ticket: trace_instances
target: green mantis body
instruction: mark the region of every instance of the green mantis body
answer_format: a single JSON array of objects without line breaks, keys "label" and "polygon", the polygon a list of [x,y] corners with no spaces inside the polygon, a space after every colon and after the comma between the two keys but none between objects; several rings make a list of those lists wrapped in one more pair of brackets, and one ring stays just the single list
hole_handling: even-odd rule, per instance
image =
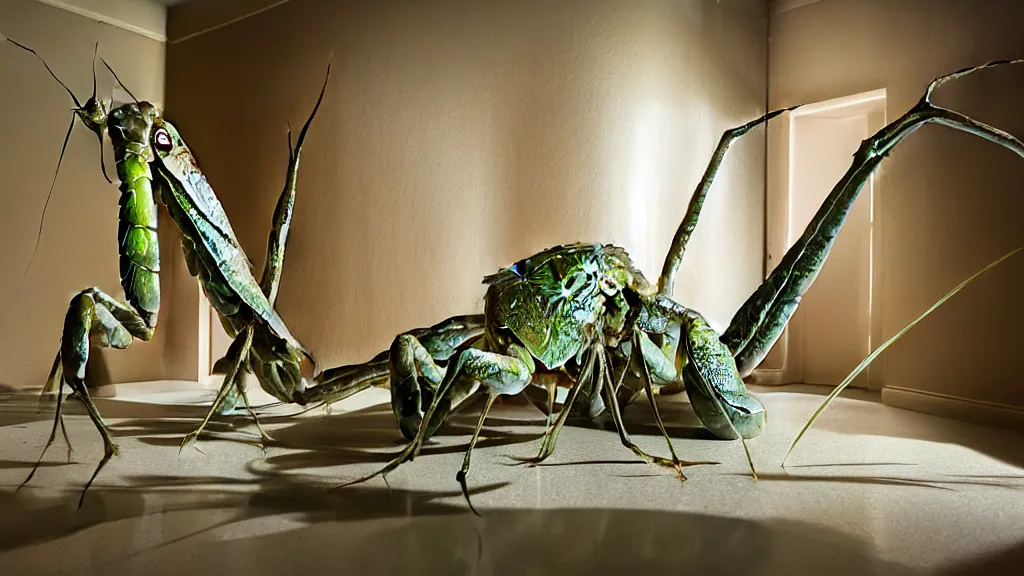
[{"label": "green mantis body", "polygon": [[[573,387],[554,422],[550,418],[537,457],[522,460],[535,464],[552,454],[559,430],[572,412],[593,416],[609,408],[623,444],[648,462],[673,467],[682,478],[682,466],[697,463],[679,460],[669,440],[671,459],[648,455],[631,442],[621,419],[621,402],[644,389],[659,427],[668,442],[652,391],[661,384],[684,387],[700,423],[719,438],[744,440],[761,434],[767,418],[763,405],[745,389],[743,381],[767,356],[822,267],[859,192],[882,161],[901,140],[925,124],[934,123],[977,135],[1024,157],[1024,143],[1012,135],[930,102],[934,90],[942,84],[985,68],[1019,61],[996,61],[935,79],[915,106],[862,143],[845,175],[834,187],[800,237],[764,281],[739,308],[726,330],[720,335],[697,313],[670,299],[676,273],[715,174],[731,142],[755,126],[787,110],[779,110],[725,133],[676,233],[656,290],[649,285],[621,248],[590,243],[555,247],[527,258],[487,278],[483,335],[447,358],[433,358],[418,346],[414,335],[400,335],[391,347],[391,388],[396,417],[409,445],[380,471],[348,483],[353,484],[389,472],[417,456],[424,441],[434,433],[453,408],[481,386],[489,396],[457,477],[468,502],[466,480],[472,451],[494,399],[540,383],[539,374],[563,373]],[[591,398],[583,407],[577,406],[580,397]],[[745,453],[756,480],[749,451]],[[553,389],[547,384],[550,407]]]},{"label": "green mantis body", "polygon": [[[95,93],[84,105],[71,93],[77,118],[102,140],[106,134],[113,144],[120,190],[118,238],[121,282],[127,305],[96,288],[87,288],[72,297],[64,323],[61,344],[44,387],[44,394],[57,392],[54,424],[40,460],[54,440],[58,424],[62,425],[63,386],[65,382],[85,406],[104,443],[104,454],[82,495],[118,448],[83,382],[91,345],[125,349],[136,339],[149,341],[155,332],[160,303],[158,221],[158,203],[163,205],[182,235],[182,248],[190,273],[196,277],[233,341],[220,365],[226,368],[226,376],[208,417],[184,442],[196,437],[212,415],[237,398],[245,399],[242,377],[247,370],[255,374],[263,388],[281,401],[303,404],[324,399],[339,391],[332,385],[338,375],[346,375],[345,386],[353,392],[379,382],[385,375],[375,373],[372,364],[361,365],[359,374],[351,377],[344,366],[320,373],[313,381],[322,385],[308,392],[300,370],[303,363],[314,360],[274,310],[294,202],[301,145],[323,98],[326,82],[293,150],[289,145],[289,163],[285,186],[276,208],[261,280],[257,282],[250,263],[240,246],[221,205],[179,132],[151,103],[138,101],[114,106],[97,98]],[[9,39],[14,44],[35,54],[32,50]]]}]

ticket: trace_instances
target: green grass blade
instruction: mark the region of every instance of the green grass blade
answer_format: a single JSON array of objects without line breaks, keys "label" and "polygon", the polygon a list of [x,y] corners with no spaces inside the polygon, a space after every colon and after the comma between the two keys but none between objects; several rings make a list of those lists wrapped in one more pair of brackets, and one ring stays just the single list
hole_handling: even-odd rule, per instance
[{"label": "green grass blade", "polygon": [[964,288],[1014,255],[1024,249],[1024,245],[1011,251],[991,263],[965,280],[949,292],[913,321],[898,332],[866,357],[829,395],[804,425],[791,444],[782,461],[782,466],[799,441],[817,418],[821,415],[829,403],[837,396],[878,356],[890,346],[897,341],[938,308]]}]

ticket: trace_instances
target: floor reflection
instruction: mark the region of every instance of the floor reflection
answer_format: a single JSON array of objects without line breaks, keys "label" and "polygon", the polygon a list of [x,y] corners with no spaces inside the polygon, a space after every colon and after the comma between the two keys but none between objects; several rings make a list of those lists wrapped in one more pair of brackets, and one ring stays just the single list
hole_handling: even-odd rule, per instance
[{"label": "floor reflection", "polygon": [[[387,405],[372,404],[348,411],[269,414],[262,420],[277,440],[264,453],[252,443],[259,438],[246,416],[217,419],[198,445],[204,453],[177,447],[205,410],[201,404],[175,406],[175,418],[151,418],[157,407],[103,402],[122,450],[92,487],[81,510],[75,509],[80,489],[99,456],[99,440],[88,419],[74,412],[66,420],[76,450],[69,465],[61,441],[52,448],[31,485],[13,492],[37,457],[50,426],[50,415],[28,404],[0,400],[0,517],[0,573],[21,574],[287,574],[333,570],[362,574],[619,574],[635,568],[647,573],[854,574],[1017,574],[1024,553],[1024,472],[1010,463],[1024,461],[1024,443],[1008,441],[1017,435],[901,411],[868,402],[841,400],[815,427],[784,469],[778,464],[797,428],[820,401],[820,396],[767,392],[763,397],[773,419],[765,435],[749,442],[760,480],[753,482],[739,444],[708,439],[696,428],[686,403],[662,399],[675,449],[686,459],[721,461],[721,465],[688,468],[685,484],[660,468],[640,463],[601,422],[578,422],[563,431],[555,456],[536,468],[513,465],[509,457],[535,454],[544,419],[530,409],[509,402],[497,410],[475,452],[468,485],[482,518],[471,515],[454,479],[477,414],[469,409],[445,427],[413,463],[402,466],[387,478],[335,491],[338,484],[377,469],[404,445]],[[657,454],[665,451],[664,441],[649,420],[649,406],[628,408],[625,419],[636,441]]]},{"label": "floor reflection", "polygon": [[[329,492],[322,483],[304,482],[289,475],[263,477],[255,494],[230,490],[233,480],[221,478],[134,478],[130,489],[98,488],[87,507],[75,512],[68,493],[49,497],[0,494],[0,504],[6,513],[0,540],[2,550],[43,549],[42,544],[101,529],[107,537],[88,553],[94,573],[181,573],[213,571],[230,574],[291,574],[322,571],[327,565],[356,574],[622,574],[635,569],[646,574],[679,573],[834,574],[909,574],[915,571],[877,559],[870,544],[818,525],[784,520],[762,522],[690,513],[607,509],[489,509],[482,518],[470,515],[463,506],[437,502],[458,493],[424,492],[367,487]],[[4,562],[14,573],[44,573],[47,563],[37,554],[21,554]],[[253,528],[255,519],[272,526],[259,535],[244,535]],[[145,500],[158,492],[161,501],[156,507]],[[493,485],[475,492],[501,488]]]}]

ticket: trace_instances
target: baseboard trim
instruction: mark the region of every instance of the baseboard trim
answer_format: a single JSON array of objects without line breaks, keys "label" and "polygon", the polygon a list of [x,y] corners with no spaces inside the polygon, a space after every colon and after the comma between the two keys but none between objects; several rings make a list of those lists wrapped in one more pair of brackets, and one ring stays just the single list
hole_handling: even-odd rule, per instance
[{"label": "baseboard trim", "polygon": [[1020,430],[1024,430],[1024,408],[964,398],[931,392],[892,386],[885,386],[881,392],[881,400],[883,404],[895,407],[947,418],[990,426]]},{"label": "baseboard trim", "polygon": [[[145,381],[122,383],[104,384],[89,388],[89,395],[94,398],[119,398],[125,396],[136,396],[140,394],[188,391],[200,389],[218,389],[221,381],[217,381],[215,385],[195,381],[179,380],[155,380],[153,381]],[[34,393],[40,393],[42,388],[37,387],[29,389]],[[65,391],[70,390],[66,386]]]},{"label": "baseboard trim", "polygon": [[89,395],[94,398],[114,398],[118,396],[119,389],[117,384],[105,384],[89,389]]}]

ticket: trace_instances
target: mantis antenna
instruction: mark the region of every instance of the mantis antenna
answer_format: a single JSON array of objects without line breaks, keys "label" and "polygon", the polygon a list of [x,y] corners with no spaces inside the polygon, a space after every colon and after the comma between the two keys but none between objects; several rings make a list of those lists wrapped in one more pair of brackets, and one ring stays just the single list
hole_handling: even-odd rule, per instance
[{"label": "mantis antenna", "polygon": [[[87,112],[87,107],[84,107],[67,85],[60,80],[41,56],[36,51],[1,34],[0,38],[9,42],[20,48],[33,54],[44,66],[49,73],[67,92],[71,97],[75,105],[74,112],[64,138],[56,169],[45,201],[38,228],[36,241],[29,261],[22,275],[24,277],[30,269],[39,246],[47,208],[53,192],[61,164],[74,126],[75,114],[82,112]],[[96,88],[95,61],[98,49],[98,42],[94,45],[93,64],[93,95],[89,102],[95,102]],[[108,182],[111,180],[106,175],[103,156],[101,136],[101,168]]]}]

